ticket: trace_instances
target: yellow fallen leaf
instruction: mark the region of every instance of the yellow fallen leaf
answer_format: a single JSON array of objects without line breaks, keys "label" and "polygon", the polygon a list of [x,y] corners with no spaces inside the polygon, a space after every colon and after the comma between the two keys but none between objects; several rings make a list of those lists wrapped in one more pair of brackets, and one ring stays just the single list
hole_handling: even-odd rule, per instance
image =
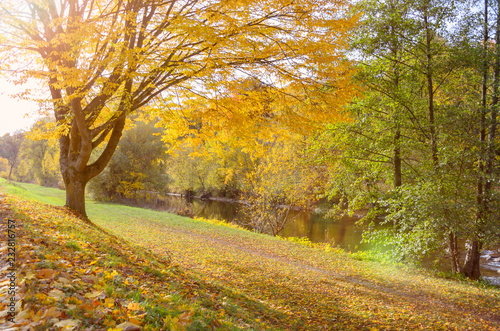
[{"label": "yellow fallen leaf", "polygon": [[129,321],[132,323],[139,325],[142,323],[139,319],[135,317],[131,317]]},{"label": "yellow fallen leaf", "polygon": [[119,330],[133,331],[137,331],[141,330],[141,327],[133,323],[129,322],[124,322],[120,324],[115,327]]},{"label": "yellow fallen leaf", "polygon": [[135,311],[140,309],[140,305],[139,304],[135,302],[132,302],[128,304],[127,308],[130,310]]},{"label": "yellow fallen leaf", "polygon": [[37,322],[42,319],[42,311],[40,308],[37,313],[31,312],[31,314],[30,319],[34,321],[35,322]]},{"label": "yellow fallen leaf", "polygon": [[105,298],[105,302],[104,305],[109,308],[112,308],[114,305],[114,299],[112,298],[107,298],[106,300]]},{"label": "yellow fallen leaf", "polygon": [[62,328],[62,330],[66,330],[70,331],[76,328],[78,325],[80,321],[79,320],[69,319],[65,319],[67,320],[63,320],[55,324],[54,325],[54,326]]},{"label": "yellow fallen leaf", "polygon": [[33,279],[35,276],[35,274],[33,272],[29,271],[24,278],[27,280]]},{"label": "yellow fallen leaf", "polygon": [[17,314],[16,316],[16,320],[24,320],[30,318],[31,315],[29,309],[22,311]]},{"label": "yellow fallen leaf", "polygon": [[94,292],[85,294],[85,297],[88,298],[92,299],[97,297],[101,295],[104,292],[100,291],[92,291]]},{"label": "yellow fallen leaf", "polygon": [[45,318],[59,317],[61,314],[61,312],[56,308],[58,307],[52,307],[48,309],[43,313],[42,317]]},{"label": "yellow fallen leaf", "polygon": [[53,290],[51,290],[48,294],[48,296],[57,300],[60,300],[64,298],[65,297],[65,293],[59,290],[55,289]]},{"label": "yellow fallen leaf", "polygon": [[46,299],[47,296],[43,293],[39,293],[35,294],[35,296],[38,300],[42,301]]}]

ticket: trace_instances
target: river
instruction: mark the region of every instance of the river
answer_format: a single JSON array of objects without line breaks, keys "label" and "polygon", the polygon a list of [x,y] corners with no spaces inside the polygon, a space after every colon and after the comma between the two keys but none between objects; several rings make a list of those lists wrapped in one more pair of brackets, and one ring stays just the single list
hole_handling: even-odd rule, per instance
[{"label": "river", "polygon": [[[325,242],[351,251],[366,250],[371,248],[371,244],[361,243],[362,235],[362,230],[356,225],[357,217],[343,217],[339,219],[325,218],[323,214],[309,211],[302,211],[297,213],[292,221],[286,224],[285,228],[278,234],[283,237],[306,237],[312,242]],[[169,195],[154,205],[154,209],[168,211],[182,214],[210,219],[215,219],[238,224],[245,224],[245,216],[242,210],[242,204],[234,202],[193,199],[187,200],[178,196],[173,196]],[[495,285],[500,286],[500,263],[485,259],[493,251],[483,251],[481,261],[481,273],[484,279],[490,283]],[[443,271],[448,271],[450,266],[444,261],[436,267]],[[428,263],[429,268],[434,263]]]}]

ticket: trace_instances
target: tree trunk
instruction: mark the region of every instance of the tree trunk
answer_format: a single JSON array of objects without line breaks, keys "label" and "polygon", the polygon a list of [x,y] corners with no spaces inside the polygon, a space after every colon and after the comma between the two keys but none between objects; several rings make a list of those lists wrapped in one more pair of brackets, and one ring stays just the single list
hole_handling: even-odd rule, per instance
[{"label": "tree trunk", "polygon": [[480,271],[480,252],[482,247],[482,243],[477,240],[473,239],[468,242],[467,247],[468,245],[463,270],[463,274],[467,277],[474,280],[478,280],[481,276]]},{"label": "tree trunk", "polygon": [[[87,217],[85,206],[85,188],[88,182],[104,170],[116,149],[124,128],[126,116],[124,111],[121,116],[116,119],[113,126],[110,137],[103,151],[96,161],[91,164],[87,164],[92,149],[85,150],[82,148],[81,137],[76,123],[74,121],[69,134],[60,137],[59,141],[60,153],[59,163],[66,190],[66,204],[65,206],[77,212],[86,219]],[[83,156],[84,162],[81,161],[83,153],[89,154]]]},{"label": "tree trunk", "polygon": [[10,167],[9,173],[8,176],[8,178],[6,179],[11,180],[11,175],[15,164],[13,163]]},{"label": "tree trunk", "polygon": [[451,262],[452,272],[455,273],[463,273],[460,262],[460,254],[458,246],[458,241],[456,236],[454,232],[450,230],[449,237],[449,247]]},{"label": "tree trunk", "polygon": [[437,138],[435,118],[434,99],[433,72],[432,43],[433,36],[431,34],[431,29],[429,21],[427,3],[424,10],[424,21],[426,33],[426,61],[427,59],[426,68],[427,91],[428,93],[428,107],[429,127],[430,135],[431,155],[434,167],[437,171],[438,161],[438,157]]},{"label": "tree trunk", "polygon": [[400,142],[401,132],[398,124],[394,138],[393,164],[394,168],[394,187],[398,187],[402,186],[402,164],[401,157]]},{"label": "tree trunk", "polygon": [[85,206],[85,189],[87,182],[82,175],[70,175],[66,184],[66,207],[78,212],[85,218],[87,218]]},{"label": "tree trunk", "polygon": [[[393,141],[394,146],[393,153],[393,165],[394,187],[396,188],[402,186],[402,171],[401,148],[401,135],[400,118],[399,109],[396,107],[394,110],[393,119],[395,123],[395,131]],[[399,54],[398,54],[400,45],[398,45],[395,27],[391,25],[391,37],[393,42],[391,46],[391,50],[393,62],[393,84],[394,92],[399,96],[400,69],[399,58]],[[391,4],[392,9],[395,11],[394,4]]]}]

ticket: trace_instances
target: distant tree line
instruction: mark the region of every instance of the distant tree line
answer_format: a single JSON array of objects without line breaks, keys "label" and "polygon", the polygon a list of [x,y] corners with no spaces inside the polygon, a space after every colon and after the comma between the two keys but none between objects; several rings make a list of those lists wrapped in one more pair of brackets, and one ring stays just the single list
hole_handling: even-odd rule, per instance
[{"label": "distant tree line", "polygon": [[30,132],[23,132],[19,131],[11,134],[6,134],[0,138],[0,176],[12,180],[36,184],[49,187],[59,187],[62,185],[58,162],[59,158],[59,154],[57,140],[40,137],[36,137],[36,133],[45,125],[48,119],[44,119],[33,126]]}]

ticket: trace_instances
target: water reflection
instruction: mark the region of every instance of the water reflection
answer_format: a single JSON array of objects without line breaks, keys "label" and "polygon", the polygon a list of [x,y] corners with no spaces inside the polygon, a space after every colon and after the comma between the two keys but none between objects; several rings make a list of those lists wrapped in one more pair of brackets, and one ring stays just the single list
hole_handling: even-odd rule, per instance
[{"label": "water reflection", "polygon": [[[308,211],[296,211],[293,216],[293,221],[287,223],[285,227],[278,235],[285,237],[306,237],[313,242],[325,242],[348,249],[369,249],[368,244],[360,244],[362,232],[355,224],[358,218],[352,217],[343,217],[337,220],[329,219],[325,219],[323,214],[315,213]],[[167,196],[164,200],[158,203],[157,209],[211,219],[216,219],[234,223],[244,226],[248,225],[248,220],[243,210],[243,205],[239,203],[222,201],[204,200],[194,199],[188,200],[175,196]]]}]

